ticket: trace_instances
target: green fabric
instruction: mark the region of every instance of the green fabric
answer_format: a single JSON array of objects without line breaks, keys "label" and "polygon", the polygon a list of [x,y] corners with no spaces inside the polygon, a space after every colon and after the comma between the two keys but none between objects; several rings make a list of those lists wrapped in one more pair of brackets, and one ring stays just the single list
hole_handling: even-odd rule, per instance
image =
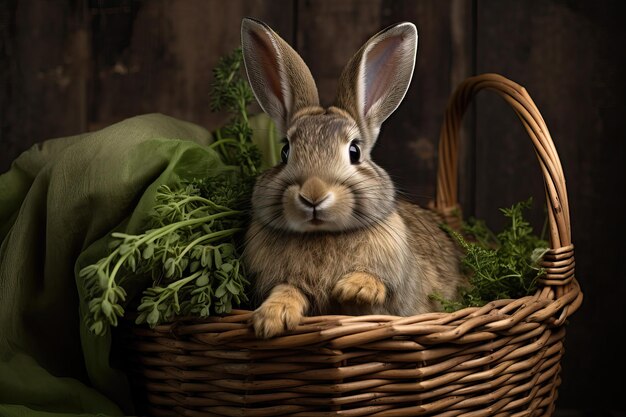
[{"label": "green fabric", "polygon": [[[108,364],[112,336],[97,337],[89,333],[82,322],[82,312],[87,310],[77,272],[84,266],[95,262],[106,254],[108,237],[113,229],[139,234],[153,204],[156,190],[160,184],[174,184],[182,178],[206,177],[220,172],[224,167],[216,153],[206,146],[211,140],[211,134],[204,128],[159,114],[150,114],[129,119],[96,132],[46,141],[33,147],[15,160],[8,172],[0,176],[0,349],[0,417],[35,416],[121,415],[134,413],[128,385],[123,373]],[[266,138],[274,129],[265,117],[254,119],[255,128]]]}]

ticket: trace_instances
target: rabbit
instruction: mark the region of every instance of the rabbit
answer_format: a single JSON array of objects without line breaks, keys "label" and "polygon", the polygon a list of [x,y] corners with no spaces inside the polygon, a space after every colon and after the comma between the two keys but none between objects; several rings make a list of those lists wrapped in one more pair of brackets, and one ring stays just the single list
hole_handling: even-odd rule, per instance
[{"label": "rabbit", "polygon": [[320,106],[315,82],[310,71],[299,55],[265,23],[246,17],[242,23],[242,46],[244,63],[249,82],[260,106],[273,120],[284,138],[280,164],[261,173],[257,179],[252,194],[252,212],[243,253],[244,263],[254,279],[254,294],[262,303],[253,313],[251,320],[257,338],[270,338],[294,329],[306,314],[382,314],[407,316],[438,310],[439,306],[428,296],[434,292],[453,300],[463,279],[459,269],[459,251],[448,235],[440,228],[441,220],[435,213],[399,198],[388,173],[370,159],[370,155],[382,124],[399,105],[408,89],[414,71],[418,32],[412,23],[398,23],[374,35],[352,58],[341,74],[335,106],[325,108]]}]

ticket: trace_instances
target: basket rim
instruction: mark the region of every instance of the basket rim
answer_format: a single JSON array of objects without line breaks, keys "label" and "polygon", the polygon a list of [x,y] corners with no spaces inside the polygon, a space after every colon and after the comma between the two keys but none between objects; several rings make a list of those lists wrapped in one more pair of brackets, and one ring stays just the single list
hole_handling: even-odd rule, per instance
[{"label": "basket rim", "polygon": [[[153,328],[142,325],[130,324],[131,331],[139,336],[146,337],[170,336],[176,339],[193,339],[206,345],[220,345],[227,344],[237,348],[274,349],[283,349],[308,347],[320,344],[332,349],[341,349],[375,343],[409,335],[416,348],[448,343],[464,345],[469,343],[494,339],[501,335],[511,335],[534,328],[561,328],[566,321],[580,306],[583,297],[576,279],[571,282],[572,289],[558,298],[549,286],[539,290],[535,294],[515,299],[494,300],[480,307],[468,307],[452,312],[433,312],[404,317],[388,315],[370,315],[358,316],[340,315],[306,316],[295,330],[270,339],[256,339],[250,320],[254,311],[234,309],[228,314],[203,318],[193,316],[179,317],[168,323],[159,324]],[[132,315],[128,315],[126,322],[130,323]]]}]

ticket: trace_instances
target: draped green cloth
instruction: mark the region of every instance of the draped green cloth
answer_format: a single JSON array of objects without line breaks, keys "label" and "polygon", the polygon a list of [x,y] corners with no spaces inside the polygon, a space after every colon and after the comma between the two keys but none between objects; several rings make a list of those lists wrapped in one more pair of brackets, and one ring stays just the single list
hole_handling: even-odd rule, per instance
[{"label": "draped green cloth", "polygon": [[[111,334],[100,338],[89,333],[82,320],[87,304],[77,271],[106,255],[108,237],[113,230],[140,233],[155,202],[156,189],[163,184],[173,185],[182,179],[202,178],[220,173],[225,167],[215,152],[207,146],[212,140],[210,132],[199,126],[159,114],[150,114],[131,118],[96,132],[46,141],[31,148],[16,159],[8,172],[0,176],[0,347],[0,417],[33,416],[37,417],[126,415],[134,413],[126,375],[110,365]],[[257,117],[253,120],[256,139],[266,137],[272,126],[265,117]]]}]

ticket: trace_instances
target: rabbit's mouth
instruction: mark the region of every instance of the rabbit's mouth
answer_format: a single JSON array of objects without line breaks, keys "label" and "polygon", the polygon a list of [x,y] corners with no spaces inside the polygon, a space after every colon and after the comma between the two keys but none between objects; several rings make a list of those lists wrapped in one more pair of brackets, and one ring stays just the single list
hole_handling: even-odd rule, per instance
[{"label": "rabbit's mouth", "polygon": [[339,226],[333,224],[333,217],[332,215],[334,207],[323,207],[321,204],[317,206],[303,206],[299,204],[296,204],[296,209],[299,213],[301,226],[300,227],[301,231],[309,231],[334,230]]},{"label": "rabbit's mouth", "polygon": [[303,186],[293,185],[287,188],[282,200],[284,218],[288,229],[299,232],[341,231],[345,229],[351,217],[351,196],[344,187],[339,187],[329,184],[318,179],[311,181],[306,181]]}]

